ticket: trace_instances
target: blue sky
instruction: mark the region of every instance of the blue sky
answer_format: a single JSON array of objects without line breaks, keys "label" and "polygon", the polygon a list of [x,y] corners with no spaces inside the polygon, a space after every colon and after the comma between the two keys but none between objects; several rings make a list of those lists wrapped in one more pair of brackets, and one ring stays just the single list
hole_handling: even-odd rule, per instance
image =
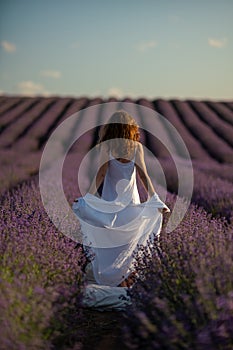
[{"label": "blue sky", "polygon": [[233,99],[233,0],[119,0],[115,2],[110,0],[46,0],[1,0],[0,5],[0,92],[10,94],[75,96],[127,97],[168,98]]}]

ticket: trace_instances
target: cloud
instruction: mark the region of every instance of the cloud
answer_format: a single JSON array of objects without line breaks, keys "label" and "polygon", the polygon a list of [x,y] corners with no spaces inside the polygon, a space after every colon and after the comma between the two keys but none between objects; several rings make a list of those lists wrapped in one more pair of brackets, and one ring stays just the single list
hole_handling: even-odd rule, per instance
[{"label": "cloud", "polygon": [[226,46],[227,40],[227,38],[220,39],[208,38],[208,42],[209,46],[217,48],[221,48],[225,46]]},{"label": "cloud", "polygon": [[47,77],[53,78],[55,79],[59,79],[61,77],[61,73],[60,71],[50,70],[43,70],[45,71],[41,71],[41,75]]},{"label": "cloud", "polygon": [[143,52],[147,50],[157,46],[157,42],[152,40],[152,41],[143,42],[139,43],[136,47],[136,49],[142,52]]},{"label": "cloud", "polygon": [[125,95],[121,89],[116,87],[112,87],[108,89],[107,94],[107,95],[112,97],[121,98]]},{"label": "cloud", "polygon": [[3,41],[2,40],[1,45],[3,48],[5,52],[12,53],[16,51],[16,47],[15,44],[11,43],[7,41]]},{"label": "cloud", "polygon": [[28,96],[35,96],[37,95],[46,96],[50,95],[49,94],[48,90],[47,92],[43,85],[29,81],[23,81],[19,83],[18,82],[17,86],[20,94]]}]

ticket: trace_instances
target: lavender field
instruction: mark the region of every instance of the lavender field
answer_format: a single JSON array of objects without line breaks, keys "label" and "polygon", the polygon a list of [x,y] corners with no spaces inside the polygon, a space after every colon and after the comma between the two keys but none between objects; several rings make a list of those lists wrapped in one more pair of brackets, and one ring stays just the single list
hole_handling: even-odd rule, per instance
[{"label": "lavender field", "polygon": [[[0,100],[0,191],[1,211],[0,324],[0,349],[90,349],[125,349],[198,349],[229,350],[233,348],[233,102],[164,100],[130,99],[123,100],[94,98],[28,97],[1,95]],[[124,313],[115,311],[99,313],[82,307],[82,297],[86,282],[84,268],[86,262],[81,250],[75,247],[76,243],[63,234],[55,227],[46,213],[41,200],[38,174],[41,156],[49,136],[63,121],[74,113],[80,111],[80,116],[67,138],[72,138],[76,130],[90,123],[86,108],[97,105],[95,114],[91,116],[100,123],[109,112],[106,102],[118,102],[121,109],[121,102],[132,102],[132,114],[137,112],[137,106],[144,106],[161,114],[176,128],[186,145],[192,161],[194,173],[194,187],[190,206],[179,226],[169,234],[165,230],[169,215],[164,216],[159,255],[154,241],[152,262],[146,249],[144,259],[137,257],[139,278],[130,292],[133,303]],[[64,165],[63,182],[65,193],[70,204],[81,193],[76,180],[76,173],[81,160],[96,142],[98,129],[92,128],[78,139],[72,147]],[[178,182],[176,168],[166,147],[150,133],[141,128],[141,141],[159,161],[166,177],[167,191],[166,203],[172,211],[178,191]],[[177,156],[182,157],[182,153],[177,142],[165,127],[161,125],[161,133]],[[163,180],[154,168],[154,184],[163,185]],[[154,120],[144,120],[142,114],[140,124],[149,129]],[[184,189],[186,168],[184,163],[183,171]],[[145,162],[151,163],[149,156]]]}]

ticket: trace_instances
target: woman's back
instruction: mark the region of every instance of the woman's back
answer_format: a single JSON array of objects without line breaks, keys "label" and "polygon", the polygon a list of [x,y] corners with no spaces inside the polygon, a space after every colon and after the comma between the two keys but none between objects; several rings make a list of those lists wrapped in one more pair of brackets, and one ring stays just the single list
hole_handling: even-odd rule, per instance
[{"label": "woman's back", "polygon": [[[140,203],[139,195],[136,183],[136,171],[135,164],[136,152],[137,148],[135,145],[133,152],[129,153],[126,158],[115,158],[113,155],[117,156],[116,152],[109,150],[109,162],[108,167],[103,186],[102,194],[102,198],[109,201],[116,200],[116,197],[121,202],[126,200],[135,203]],[[129,156],[133,156],[134,157],[130,160]]]}]

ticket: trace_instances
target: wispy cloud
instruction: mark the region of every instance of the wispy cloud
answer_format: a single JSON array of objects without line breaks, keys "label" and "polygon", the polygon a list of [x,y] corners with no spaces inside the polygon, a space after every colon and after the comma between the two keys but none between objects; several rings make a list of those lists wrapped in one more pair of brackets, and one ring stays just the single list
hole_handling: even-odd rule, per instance
[{"label": "wispy cloud", "polygon": [[12,53],[16,51],[16,45],[7,41],[2,41],[1,44],[2,48],[3,46],[4,51],[8,53]]},{"label": "wispy cloud", "polygon": [[112,87],[108,89],[107,94],[108,96],[112,97],[121,98],[125,95],[123,91],[119,88],[115,87]]},{"label": "wispy cloud", "polygon": [[147,41],[139,43],[136,45],[136,49],[139,51],[143,52],[153,48],[157,46],[159,44],[156,41],[152,40],[151,41]]},{"label": "wispy cloud", "polygon": [[19,83],[18,82],[17,87],[18,89],[20,94],[28,96],[37,96],[35,95],[48,96],[49,94],[49,93],[44,87],[42,84],[35,83],[31,81],[23,81]]},{"label": "wispy cloud", "polygon": [[217,48],[221,48],[225,46],[226,46],[227,42],[227,38],[220,39],[212,38],[208,38],[208,42],[209,46]]},{"label": "wispy cloud", "polygon": [[52,70],[43,70],[45,71],[41,71],[41,75],[47,77],[53,78],[55,79],[59,79],[61,77],[61,73],[60,71]]}]

